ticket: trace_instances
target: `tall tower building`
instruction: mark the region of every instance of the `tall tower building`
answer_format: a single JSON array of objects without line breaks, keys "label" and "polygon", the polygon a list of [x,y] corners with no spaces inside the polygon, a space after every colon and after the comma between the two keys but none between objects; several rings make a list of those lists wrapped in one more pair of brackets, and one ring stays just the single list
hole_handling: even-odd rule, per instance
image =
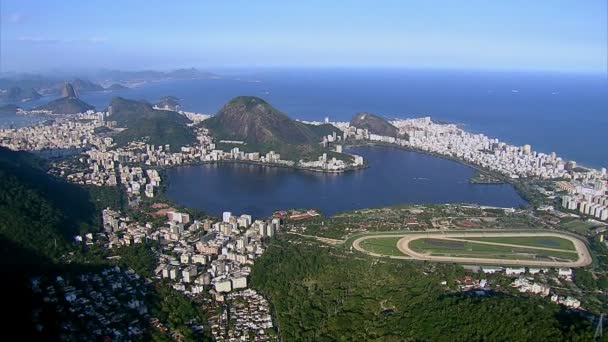
[{"label": "tall tower building", "polygon": [[223,217],[223,222],[229,222],[230,220],[230,216],[231,218],[232,214],[231,212],[223,212],[222,219]]}]

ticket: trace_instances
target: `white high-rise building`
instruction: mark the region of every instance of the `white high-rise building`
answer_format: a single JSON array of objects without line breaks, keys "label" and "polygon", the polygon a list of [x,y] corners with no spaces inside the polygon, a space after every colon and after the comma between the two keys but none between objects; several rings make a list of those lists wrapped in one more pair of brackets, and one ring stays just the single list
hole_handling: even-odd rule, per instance
[{"label": "white high-rise building", "polygon": [[252,221],[252,216],[250,215],[243,214],[239,217],[244,220],[245,224],[247,227],[251,225]]},{"label": "white high-rise building", "polygon": [[223,212],[222,219],[223,217],[223,222],[229,222],[230,218],[232,215],[232,213],[230,212]]},{"label": "white high-rise building", "polygon": [[272,219],[271,223],[274,227],[274,231],[276,232],[277,231],[280,229],[280,220],[281,219],[276,218]]},{"label": "white high-rise building", "polygon": [[266,226],[265,222],[257,220],[256,219],[255,225],[257,228],[261,237],[265,237],[266,235]]},{"label": "white high-rise building", "polygon": [[568,208],[568,204],[571,199],[571,197],[569,196],[563,196],[562,199],[562,207]]},{"label": "white high-rise building", "polygon": [[274,224],[267,224],[266,227],[266,235],[269,237],[273,237],[275,232],[275,229]]}]

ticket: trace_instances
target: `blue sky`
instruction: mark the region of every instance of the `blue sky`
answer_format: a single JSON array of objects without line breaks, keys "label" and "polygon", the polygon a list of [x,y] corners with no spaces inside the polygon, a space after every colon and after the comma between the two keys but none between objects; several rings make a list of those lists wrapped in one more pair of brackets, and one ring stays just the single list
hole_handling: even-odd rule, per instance
[{"label": "blue sky", "polygon": [[607,62],[607,0],[510,0],[506,1],[476,0],[399,0],[331,0],[270,1],[260,0],[171,1],[141,0],[73,1],[1,0],[1,71],[40,71],[54,69],[91,69],[106,68],[139,69],[149,68],[164,69],[193,66],[208,69],[227,67],[242,68],[267,67],[397,67],[420,68],[510,69],[606,72]]}]

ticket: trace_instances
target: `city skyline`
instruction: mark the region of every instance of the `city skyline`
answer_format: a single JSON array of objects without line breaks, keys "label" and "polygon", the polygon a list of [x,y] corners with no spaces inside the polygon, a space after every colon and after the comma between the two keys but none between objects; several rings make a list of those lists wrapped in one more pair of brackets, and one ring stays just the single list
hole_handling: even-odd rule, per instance
[{"label": "city skyline", "polygon": [[606,72],[606,2],[598,0],[579,2],[566,0],[553,1],[494,3],[471,1],[456,4],[443,1],[416,1],[405,4],[395,1],[383,1],[379,4],[362,1],[334,3],[330,5],[316,1],[294,4],[266,1],[261,3],[189,1],[170,6],[165,3],[137,1],[112,5],[105,2],[88,2],[64,1],[59,4],[8,0],[1,4],[2,38],[1,71],[26,72],[36,71],[113,68],[124,69],[167,69],[186,66],[205,68],[311,67],[396,68],[443,68],[497,70],[547,70],[565,72]]}]

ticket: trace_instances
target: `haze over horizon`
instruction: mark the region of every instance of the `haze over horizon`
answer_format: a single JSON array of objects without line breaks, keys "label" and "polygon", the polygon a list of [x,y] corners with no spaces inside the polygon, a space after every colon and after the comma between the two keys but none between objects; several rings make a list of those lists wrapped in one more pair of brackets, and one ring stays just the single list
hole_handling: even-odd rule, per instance
[{"label": "haze over horizon", "polygon": [[601,0],[577,1],[570,0],[489,2],[477,0],[463,2],[427,1],[412,1],[405,4],[400,1],[340,1],[330,4],[316,0],[295,4],[273,1],[254,2],[240,1],[221,2],[203,1],[184,1],[174,4],[157,1],[132,1],[116,3],[71,1],[45,2],[6,0],[1,3],[1,43],[0,72],[36,72],[53,70],[102,69],[164,69],[193,66],[205,69],[275,67],[325,67],[446,68],[492,70],[548,70],[562,72],[582,72],[605,73],[607,66],[607,3]]}]

